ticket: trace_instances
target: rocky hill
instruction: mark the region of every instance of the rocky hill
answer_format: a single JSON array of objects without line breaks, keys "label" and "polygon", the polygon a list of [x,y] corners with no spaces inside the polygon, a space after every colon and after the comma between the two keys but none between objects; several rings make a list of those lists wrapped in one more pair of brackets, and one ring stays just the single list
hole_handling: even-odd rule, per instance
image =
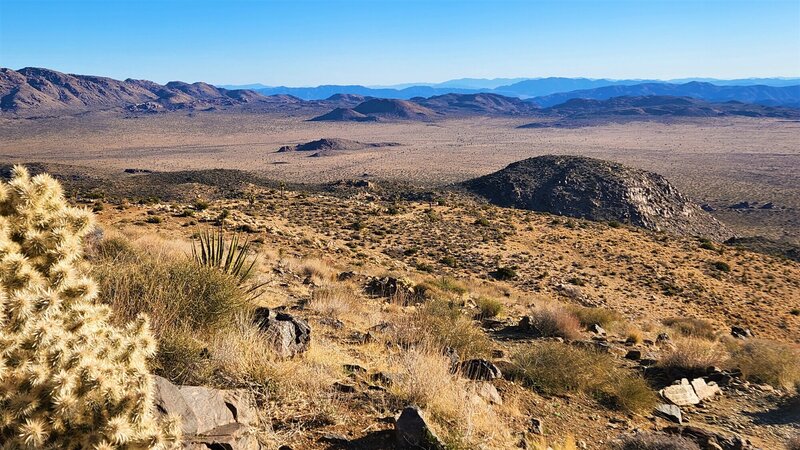
[{"label": "rocky hill", "polygon": [[295,145],[284,145],[277,150],[281,153],[298,151],[301,152],[316,152],[310,156],[326,156],[343,151],[359,150],[367,148],[374,148],[399,146],[399,143],[391,142],[366,143],[347,139],[335,138],[323,138],[321,139]]},{"label": "rocky hill", "polygon": [[511,97],[494,94],[481,93],[479,94],[449,94],[425,98],[411,99],[421,105],[438,112],[452,114],[466,113],[494,115],[524,115],[537,112],[539,108],[534,103]]},{"label": "rocky hill", "polygon": [[123,81],[104,77],[66,74],[52,70],[39,68],[25,68],[18,71],[0,67],[0,111],[21,114],[34,111],[38,113],[63,112],[75,112],[100,109],[125,108],[134,111],[150,111],[193,108],[206,108],[214,106],[227,106],[268,100],[265,96],[249,90],[226,90],[201,82],[191,84],[176,81],[161,85],[152,81],[128,79]]},{"label": "rocky hill", "polygon": [[660,175],[624,166],[617,163],[584,157],[548,155],[528,159],[514,163],[499,171],[482,177],[467,181],[464,185],[471,191],[498,205],[545,212],[572,217],[603,221],[617,221],[657,231],[664,231],[676,234],[699,236],[720,240],[731,238],[731,233],[723,225],[688,199]]}]

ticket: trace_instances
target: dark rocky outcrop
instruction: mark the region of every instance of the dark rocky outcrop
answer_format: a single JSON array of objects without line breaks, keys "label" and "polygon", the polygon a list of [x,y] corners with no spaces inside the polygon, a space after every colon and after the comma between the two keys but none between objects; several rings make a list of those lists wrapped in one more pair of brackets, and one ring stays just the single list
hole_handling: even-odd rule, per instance
[{"label": "dark rocky outcrop", "polygon": [[465,188],[500,206],[513,207],[599,221],[617,221],[656,231],[663,231],[677,234],[701,236],[721,241],[731,237],[732,233],[722,224],[692,202],[660,175],[629,167],[617,163],[584,157],[547,155],[528,159],[514,163],[497,172],[465,182]]},{"label": "dark rocky outcrop", "polygon": [[261,331],[265,333],[266,337],[273,345],[277,354],[283,357],[291,357],[299,353],[305,352],[309,347],[311,339],[311,329],[307,322],[289,314],[263,307],[258,307],[254,314],[254,321]]},{"label": "dark rocky outcrop", "polygon": [[443,442],[429,426],[421,410],[415,406],[410,406],[405,408],[396,419],[395,425],[398,448],[407,449],[443,450],[446,448]]},{"label": "dark rocky outcrop", "polygon": [[347,139],[335,138],[324,138],[295,145],[286,145],[279,148],[277,152],[291,152],[295,151],[304,152],[317,152],[312,155],[322,156],[322,155],[340,151],[359,150],[370,148],[392,147],[401,145],[399,143],[391,142],[366,143]]}]

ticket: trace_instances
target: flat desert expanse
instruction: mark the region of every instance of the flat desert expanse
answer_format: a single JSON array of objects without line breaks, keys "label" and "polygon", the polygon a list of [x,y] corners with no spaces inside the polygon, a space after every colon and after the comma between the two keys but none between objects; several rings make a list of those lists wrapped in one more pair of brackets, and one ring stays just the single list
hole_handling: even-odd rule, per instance
[{"label": "flat desert expanse", "polygon": [[[293,182],[317,183],[367,175],[373,179],[409,182],[422,185],[439,186],[495,171],[514,161],[543,154],[574,154],[612,160],[660,173],[697,202],[709,204],[719,209],[715,214],[738,231],[796,242],[800,239],[798,213],[800,206],[800,122],[773,119],[699,119],[674,123],[636,122],[577,128],[516,129],[530,118],[464,118],[425,123],[410,121],[388,123],[308,122],[310,116],[219,112],[174,113],[125,118],[116,112],[86,114],[79,116],[30,119],[0,119],[0,158],[5,162],[49,162],[91,167],[113,173],[126,168],[166,171],[189,169],[227,168],[253,171],[271,178]],[[358,150],[325,157],[309,157],[307,152],[275,153],[280,146],[324,138],[346,138],[363,142],[398,142],[401,146]],[[721,208],[742,201],[773,203],[784,210],[738,212]]]}]

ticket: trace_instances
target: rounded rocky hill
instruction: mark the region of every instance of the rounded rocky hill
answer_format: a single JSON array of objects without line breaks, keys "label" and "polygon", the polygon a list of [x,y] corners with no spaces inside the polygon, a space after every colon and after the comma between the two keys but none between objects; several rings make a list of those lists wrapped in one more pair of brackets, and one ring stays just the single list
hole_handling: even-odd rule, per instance
[{"label": "rounded rocky hill", "polygon": [[616,221],[657,231],[705,237],[717,240],[728,239],[733,235],[726,227],[692,202],[660,175],[612,162],[585,157],[548,155],[523,160],[512,164],[497,172],[465,182],[466,188],[498,205],[545,212],[572,217],[601,221]]}]

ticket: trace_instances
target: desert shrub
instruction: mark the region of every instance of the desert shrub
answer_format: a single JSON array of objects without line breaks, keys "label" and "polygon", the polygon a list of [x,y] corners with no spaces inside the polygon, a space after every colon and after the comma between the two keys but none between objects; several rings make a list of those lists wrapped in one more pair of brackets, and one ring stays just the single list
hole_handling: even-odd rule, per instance
[{"label": "desert shrub", "polygon": [[605,328],[609,327],[613,323],[621,321],[623,317],[620,313],[610,309],[595,307],[591,307],[573,306],[568,309],[578,318],[582,326],[586,327],[597,324]]},{"label": "desert shrub", "polygon": [[509,375],[534,389],[550,394],[585,393],[593,396],[609,407],[636,412],[650,410],[656,402],[655,393],[641,377],[624,369],[616,367],[612,356],[594,351],[555,342],[545,342],[526,348],[512,355],[513,366]]},{"label": "desert shrub", "polygon": [[669,318],[664,320],[663,323],[676,331],[682,336],[702,338],[712,340],[715,338],[715,331],[713,325],[707,321],[702,319],[688,318]]},{"label": "desert shrub", "polygon": [[531,325],[544,337],[560,337],[566,339],[576,339],[580,337],[580,323],[577,317],[571,312],[566,309],[559,307],[548,307],[534,310],[530,315]]},{"label": "desert shrub", "polygon": [[728,358],[728,353],[722,345],[718,342],[700,338],[689,337],[685,337],[674,340],[674,347],[667,351],[659,362],[659,366],[670,369],[675,369],[680,371],[701,372],[712,366],[719,366],[726,362]]},{"label": "desert shrub", "polygon": [[459,295],[463,295],[468,291],[466,287],[460,282],[456,279],[451,277],[443,276],[430,281],[429,284],[438,289],[442,291],[447,292],[453,293]]},{"label": "desert shrub", "polygon": [[126,448],[175,447],[180,435],[179,425],[172,419],[164,429],[154,418],[152,385],[147,362],[156,350],[147,319],[141,315],[121,328],[111,325],[111,309],[98,303],[96,286],[81,264],[83,239],[92,227],[92,215],[87,211],[67,206],[60,185],[48,175],[30,176],[25,168],[14,167],[10,183],[0,183],[0,359],[0,438],[4,448]]},{"label": "desert shrub", "polygon": [[731,271],[731,266],[727,263],[723,261],[717,261],[712,263],[712,267],[717,270],[721,272],[725,272],[726,273]]},{"label": "desert shrub", "polygon": [[337,318],[352,312],[358,307],[358,301],[355,294],[350,288],[345,285],[327,285],[314,290],[311,298],[307,305],[308,308],[326,316]]},{"label": "desert shrub", "polygon": [[739,368],[746,379],[757,382],[769,384],[775,387],[791,389],[800,381],[800,352],[797,346],[778,342],[759,339],[750,339],[733,351],[730,363],[734,367]]},{"label": "desert shrub", "polygon": [[448,448],[458,449],[483,448],[487,444],[492,444],[487,448],[512,448],[510,432],[488,404],[474,401],[476,396],[473,384],[459,377],[451,371],[449,359],[436,352],[412,350],[401,354],[393,364],[392,370],[398,375],[388,390],[398,408],[411,404],[421,406],[432,421],[435,431],[445,442]]},{"label": "desert shrub", "polygon": [[491,349],[491,340],[471,319],[464,315],[459,307],[452,303],[442,300],[431,300],[425,304],[408,317],[398,323],[391,338],[398,343],[413,347],[434,349],[440,351],[447,347],[454,349],[463,359],[488,356]]},{"label": "desert shrub", "polygon": [[149,216],[144,220],[148,223],[153,224],[160,224],[164,221],[163,220],[160,216],[151,215],[153,216]]},{"label": "desert shrub", "polygon": [[490,318],[498,316],[503,310],[504,306],[501,301],[491,297],[482,296],[477,298],[475,302],[478,307],[480,311],[480,316],[483,318]]},{"label": "desert shrub", "polygon": [[494,278],[500,280],[511,280],[517,277],[517,273],[515,269],[516,268],[504,266],[498,266],[494,271],[489,274]]},{"label": "desert shrub", "polygon": [[238,284],[236,279],[219,271],[212,267],[198,266],[189,258],[163,258],[139,250],[137,257],[129,260],[99,259],[95,261],[93,273],[99,281],[100,299],[103,303],[110,305],[118,320],[125,322],[141,313],[147,313],[151,318],[153,328],[159,336],[164,330],[185,326],[201,330],[210,329],[227,322],[248,303],[248,298]]},{"label": "desert shrub", "polygon": [[644,432],[623,438],[620,442],[614,444],[612,448],[615,450],[700,450],[700,447],[693,441],[681,436],[658,433]]}]

